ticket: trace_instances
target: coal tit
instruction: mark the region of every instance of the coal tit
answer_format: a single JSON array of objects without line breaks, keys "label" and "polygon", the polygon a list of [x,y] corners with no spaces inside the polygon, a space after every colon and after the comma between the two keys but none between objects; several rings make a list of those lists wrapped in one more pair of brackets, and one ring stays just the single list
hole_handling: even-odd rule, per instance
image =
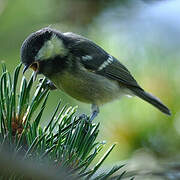
[{"label": "coal tit", "polygon": [[92,104],[92,113],[89,120],[92,120],[99,112],[99,106],[116,99],[123,95],[137,96],[151,104],[164,113],[170,115],[170,111],[159,99],[142,89],[126,67],[115,58],[89,39],[70,32],[64,33],[58,31],[50,28],[44,28],[30,35],[29,35],[23,43],[21,49],[21,62],[25,65],[23,73],[29,68],[32,68],[35,72],[35,74],[42,74],[48,78],[53,89],[57,88],[65,92],[69,95],[78,100],[87,103]]}]

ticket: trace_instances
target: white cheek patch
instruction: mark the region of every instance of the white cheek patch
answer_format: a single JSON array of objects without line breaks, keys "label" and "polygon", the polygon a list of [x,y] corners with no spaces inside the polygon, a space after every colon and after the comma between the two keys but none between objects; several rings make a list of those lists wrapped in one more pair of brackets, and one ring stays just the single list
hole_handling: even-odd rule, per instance
[{"label": "white cheek patch", "polygon": [[113,62],[113,57],[109,55],[108,59],[102,63],[98,69],[98,71],[102,70],[103,69],[107,66]]},{"label": "white cheek patch", "polygon": [[53,35],[51,39],[44,43],[44,44],[40,50],[39,51],[35,58],[37,59],[35,60],[44,60],[52,58],[56,56],[57,55],[63,56],[62,57],[67,55],[68,51],[67,47],[66,49],[61,39],[59,38],[55,35]]}]

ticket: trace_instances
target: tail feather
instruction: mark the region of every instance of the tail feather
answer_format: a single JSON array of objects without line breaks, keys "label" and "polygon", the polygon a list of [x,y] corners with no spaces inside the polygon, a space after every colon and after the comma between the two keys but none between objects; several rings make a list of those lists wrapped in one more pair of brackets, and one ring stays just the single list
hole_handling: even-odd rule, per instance
[{"label": "tail feather", "polygon": [[151,94],[146,92],[142,89],[132,89],[133,93],[137,96],[151,104],[157,108],[162,112],[168,115],[171,115],[171,113],[169,109],[156,97],[152,95]]}]

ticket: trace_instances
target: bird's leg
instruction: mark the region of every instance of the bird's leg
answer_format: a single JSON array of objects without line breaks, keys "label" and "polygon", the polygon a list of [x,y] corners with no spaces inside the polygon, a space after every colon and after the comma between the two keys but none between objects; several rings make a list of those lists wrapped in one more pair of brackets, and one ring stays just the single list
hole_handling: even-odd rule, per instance
[{"label": "bird's leg", "polygon": [[91,108],[92,112],[89,118],[86,114],[81,114],[79,117],[79,119],[87,119],[85,120],[89,123],[90,121],[90,124],[97,115],[98,115],[99,111],[99,107],[97,105],[93,104],[92,104]]},{"label": "bird's leg", "polygon": [[92,112],[90,116],[89,121],[92,122],[94,118],[98,115],[99,111],[99,107],[95,104],[92,104],[91,108]]},{"label": "bird's leg", "polygon": [[[51,90],[53,90],[57,89],[55,85],[54,85],[52,81],[48,80],[46,81],[44,86],[46,87],[43,87]],[[43,78],[41,78],[40,77],[39,82],[42,82]]]}]

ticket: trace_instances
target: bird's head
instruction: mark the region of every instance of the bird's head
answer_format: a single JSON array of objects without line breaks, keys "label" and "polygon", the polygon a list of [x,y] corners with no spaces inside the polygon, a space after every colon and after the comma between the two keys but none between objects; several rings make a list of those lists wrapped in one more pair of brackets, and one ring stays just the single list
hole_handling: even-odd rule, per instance
[{"label": "bird's head", "polygon": [[[52,71],[51,67],[47,66],[49,65],[51,66],[52,61],[58,57],[62,58],[66,56],[68,52],[68,50],[65,46],[65,42],[63,34],[58,31],[54,30],[50,28],[44,28],[40,30],[34,33],[33,33],[26,38],[22,45],[20,53],[21,53],[21,60],[22,62],[25,66],[23,70],[23,74],[28,68],[32,68],[35,72],[35,74],[41,73],[48,71]],[[45,65],[42,70],[42,63],[43,65],[45,64]]]}]

